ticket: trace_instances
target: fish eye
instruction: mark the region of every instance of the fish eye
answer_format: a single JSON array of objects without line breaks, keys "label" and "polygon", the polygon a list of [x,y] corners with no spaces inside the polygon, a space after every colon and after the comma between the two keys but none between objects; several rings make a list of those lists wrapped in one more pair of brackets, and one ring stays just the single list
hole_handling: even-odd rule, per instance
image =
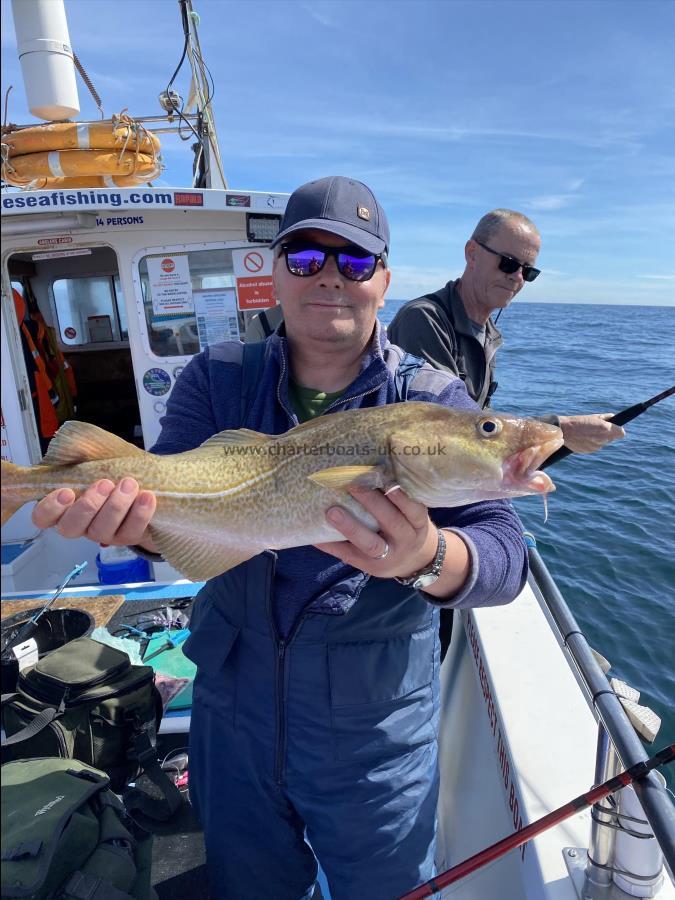
[{"label": "fish eye", "polygon": [[496,437],[502,430],[503,426],[500,420],[493,418],[482,418],[476,425],[479,434],[484,437]]}]

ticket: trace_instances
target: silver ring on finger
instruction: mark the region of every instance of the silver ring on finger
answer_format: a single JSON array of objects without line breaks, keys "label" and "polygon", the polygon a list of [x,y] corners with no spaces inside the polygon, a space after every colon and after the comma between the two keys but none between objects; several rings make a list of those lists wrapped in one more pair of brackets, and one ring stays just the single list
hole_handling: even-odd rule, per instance
[{"label": "silver ring on finger", "polygon": [[384,559],[388,556],[390,551],[390,547],[387,541],[385,539],[384,544],[384,549],[382,553],[375,557],[376,560]]}]

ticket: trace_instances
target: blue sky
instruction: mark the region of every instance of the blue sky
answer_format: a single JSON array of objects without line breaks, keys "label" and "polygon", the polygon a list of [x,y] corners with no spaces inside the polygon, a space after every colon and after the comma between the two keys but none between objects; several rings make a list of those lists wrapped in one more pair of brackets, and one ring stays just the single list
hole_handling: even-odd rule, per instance
[{"label": "blue sky", "polygon": [[[540,280],[524,289],[518,300],[675,304],[675,3],[665,0],[618,3],[613,0],[531,0],[524,2],[481,0],[268,0],[196,0],[203,55],[216,80],[214,108],[228,183],[236,189],[290,191],[308,179],[338,173],[360,178],[372,187],[388,213],[392,232],[392,298],[408,298],[438,287],[462,272],[464,243],[478,218],[491,207],[504,206],[524,211],[539,225],[543,238]],[[66,0],[71,42],[101,96],[107,116],[127,106],[131,114],[159,114],[157,98],[177,64],[183,46],[177,2],[169,0]],[[16,58],[10,3],[2,0],[3,91],[12,82],[8,120],[23,124],[30,121]],[[165,184],[185,184],[190,176],[190,154],[173,137],[164,142]],[[82,118],[99,118],[92,100],[80,82]],[[185,96],[188,88],[187,65],[176,85]]]}]

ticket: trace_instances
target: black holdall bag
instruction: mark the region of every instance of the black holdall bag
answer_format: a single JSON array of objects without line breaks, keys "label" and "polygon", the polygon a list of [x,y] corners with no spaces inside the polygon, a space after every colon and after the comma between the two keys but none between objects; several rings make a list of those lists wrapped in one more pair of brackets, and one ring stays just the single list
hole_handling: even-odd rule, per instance
[{"label": "black holdall bag", "polygon": [[169,817],[182,802],[180,792],[161,769],[156,754],[156,737],[162,715],[162,701],[154,682],[154,672],[151,666],[132,665],[126,653],[85,636],[71,641],[45,655],[33,666],[20,673],[15,694],[2,695],[2,722],[7,738],[3,742],[3,760],[42,757],[74,758],[105,772],[110,779],[110,788],[119,794],[143,770],[164,796],[163,802],[140,796],[134,791],[124,800],[130,808],[137,806],[151,818],[164,819]]}]

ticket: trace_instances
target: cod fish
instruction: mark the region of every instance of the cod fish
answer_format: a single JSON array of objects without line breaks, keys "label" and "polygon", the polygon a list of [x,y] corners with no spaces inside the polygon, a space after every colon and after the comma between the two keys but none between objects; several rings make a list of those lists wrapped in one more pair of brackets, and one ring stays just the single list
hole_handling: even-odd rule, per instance
[{"label": "cod fish", "polygon": [[483,500],[546,493],[555,489],[550,477],[536,468],[563,443],[560,428],[537,421],[490,412],[454,411],[433,403],[413,402],[336,413],[306,422],[277,437],[243,429],[219,433],[194,450],[172,455],[153,455],[91,424],[68,420],[56,433],[41,464],[26,468],[2,461],[2,523],[26,502],[38,500],[54,489],[69,487],[78,495],[100,478],[117,481],[129,475],[157,495],[157,509],[148,530],[166,560],[189,579],[202,581],[222,573],[266,549],[280,549],[344,539],[324,518],[328,507],[340,504],[373,531],[379,528],[375,519],[346,491],[353,484],[386,490],[398,485],[412,498],[431,507],[454,507]]}]

